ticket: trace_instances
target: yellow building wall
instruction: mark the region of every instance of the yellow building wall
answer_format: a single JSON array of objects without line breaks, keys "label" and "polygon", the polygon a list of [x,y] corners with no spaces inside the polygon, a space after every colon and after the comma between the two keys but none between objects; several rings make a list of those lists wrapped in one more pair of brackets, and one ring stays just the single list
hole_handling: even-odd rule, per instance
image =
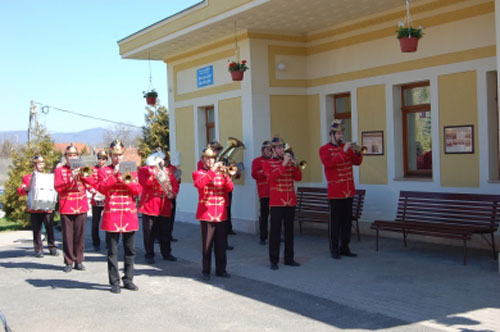
[{"label": "yellow building wall", "polygon": [[[242,109],[241,96],[229,99],[219,100],[218,104],[219,128],[219,137],[222,145],[226,146],[227,137],[234,137],[240,140],[243,140],[242,113]],[[240,149],[230,156],[236,161],[239,162],[243,161],[243,151]],[[244,175],[239,180],[235,180],[235,184],[244,184]],[[245,173],[249,175],[251,170],[248,166]]]},{"label": "yellow building wall", "polygon": [[271,135],[278,135],[286,141],[293,149],[295,156],[298,160],[307,160],[308,166],[303,173],[303,182],[322,182],[322,170],[318,155],[318,151],[321,144],[320,121],[319,95],[270,95],[270,101],[271,123]]},{"label": "yellow building wall", "polygon": [[[439,98],[439,133],[441,157],[441,185],[444,187],[479,187],[479,158],[478,135],[477,85],[477,80],[476,71],[470,71],[439,76],[438,80]],[[473,125],[474,131],[474,154],[445,154],[444,139],[444,126]]]},{"label": "yellow building wall", "polygon": [[382,130],[384,134],[384,155],[376,155],[364,156],[362,164],[359,167],[359,180],[360,184],[388,184],[388,178],[386,144],[386,111],[385,88],[384,84],[359,88],[357,90],[358,129],[358,144],[362,144],[361,132],[366,131],[377,131]]},{"label": "yellow building wall", "polygon": [[195,150],[194,138],[194,134],[186,135],[186,133],[194,133],[194,106],[188,106],[175,109],[175,118],[176,140],[176,146],[177,150],[180,154],[181,160],[181,167],[185,175],[182,179],[184,183],[193,183],[191,175],[195,170],[197,160],[195,160],[193,151]]}]

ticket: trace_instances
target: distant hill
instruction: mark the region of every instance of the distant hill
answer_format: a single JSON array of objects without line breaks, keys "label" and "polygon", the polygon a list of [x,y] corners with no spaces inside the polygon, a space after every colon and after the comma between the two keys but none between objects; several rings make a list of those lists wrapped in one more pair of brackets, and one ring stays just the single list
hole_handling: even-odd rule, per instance
[{"label": "distant hill", "polygon": [[[72,133],[50,133],[51,136],[55,143],[59,143],[80,142],[90,146],[101,145],[106,137],[113,136],[114,135],[109,135],[110,129],[98,128],[94,128]],[[0,131],[0,145],[6,138],[13,143],[24,144],[27,142],[27,130],[23,131]],[[130,128],[130,134],[134,136],[139,136],[142,134],[141,129],[136,129]]]}]

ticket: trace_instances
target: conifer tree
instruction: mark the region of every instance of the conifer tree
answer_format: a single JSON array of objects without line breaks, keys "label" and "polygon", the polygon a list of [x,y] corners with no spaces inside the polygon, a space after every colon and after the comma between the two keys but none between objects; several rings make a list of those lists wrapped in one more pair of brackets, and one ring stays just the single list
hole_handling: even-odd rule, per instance
[{"label": "conifer tree", "polygon": [[12,163],[9,167],[8,178],[4,185],[5,189],[5,193],[2,198],[3,208],[6,214],[7,219],[11,221],[20,223],[24,228],[30,225],[28,213],[26,211],[26,196],[18,196],[17,189],[22,183],[23,176],[33,171],[33,167],[32,158],[39,153],[45,160],[45,172],[53,172],[54,168],[61,158],[62,154],[54,150],[54,143],[49,135],[44,128],[40,127],[34,133],[33,138],[31,143],[26,145],[21,146],[19,150],[14,150],[11,155]]},{"label": "conifer tree", "polygon": [[160,148],[165,152],[169,151],[169,115],[167,109],[163,105],[158,107],[146,107],[145,121],[145,125],[142,130],[143,136],[139,140],[139,147],[142,163],[144,164],[145,160],[156,148]]}]

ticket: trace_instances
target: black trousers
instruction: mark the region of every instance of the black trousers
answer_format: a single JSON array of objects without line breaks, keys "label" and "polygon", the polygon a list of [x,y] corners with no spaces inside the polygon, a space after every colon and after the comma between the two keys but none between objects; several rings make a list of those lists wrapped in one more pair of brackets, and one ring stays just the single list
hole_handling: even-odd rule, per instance
[{"label": "black trousers", "polygon": [[[330,252],[335,253],[349,251],[349,245],[351,236],[352,218],[352,210],[353,198],[347,198],[345,199],[333,199],[329,200],[330,211],[329,228],[329,242]],[[340,249],[339,246],[339,241],[340,243]]]},{"label": "black trousers", "polygon": [[260,198],[260,214],[259,221],[260,239],[263,240],[267,240],[268,238],[268,233],[269,205],[269,197],[265,197],[267,198]]},{"label": "black trousers", "polygon": [[143,214],[142,216],[143,232],[143,236],[145,252],[145,258],[153,258],[155,255],[154,248],[155,240],[158,239],[160,243],[160,250],[163,257],[168,257],[171,253],[171,246],[172,224],[170,217],[154,216]]},{"label": "black trousers", "polygon": [[[106,242],[108,250],[107,257],[107,264],[109,281],[110,285],[120,285],[120,279],[118,265],[118,242],[120,237],[120,233],[112,232],[106,232]],[[124,249],[124,272],[123,283],[132,282],[134,273],[134,263],[136,254],[135,243],[135,232],[124,232],[123,235],[122,241]]]},{"label": "black trousers", "polygon": [[175,198],[171,200],[172,208],[171,215],[172,229],[172,233],[173,231],[174,226],[176,211],[176,198]]},{"label": "black trousers", "polygon": [[226,252],[226,226],[223,224],[227,221],[219,222],[214,222],[200,221],[201,236],[202,244],[202,272],[208,275],[211,271],[212,248],[214,248],[215,257],[216,273],[220,274],[226,272],[227,259]]},{"label": "black trousers", "polygon": [[228,196],[227,213],[227,220],[225,221],[224,222],[226,229],[226,236],[230,234],[229,233],[233,231],[232,221],[231,217],[231,213],[232,195],[232,191],[230,192],[228,192]]},{"label": "black trousers", "polygon": [[42,224],[45,225],[48,245],[49,250],[53,250],[56,249],[54,233],[54,213],[30,213],[30,220],[33,233],[33,240],[34,248],[35,252],[42,252],[43,248],[42,235]]},{"label": "black trousers", "polygon": [[85,237],[85,227],[87,216],[86,212],[81,214],[61,214],[61,220],[63,244],[64,259],[64,263],[68,265],[74,263],[82,263],[84,259]]},{"label": "black trousers", "polygon": [[101,206],[96,206],[92,205],[92,227],[91,231],[92,239],[92,244],[95,246],[100,246],[99,226],[103,209],[105,208]]},{"label": "black trousers", "polygon": [[284,225],[285,241],[285,246],[284,259],[285,263],[291,263],[294,259],[294,224],[295,206],[289,207],[271,207],[270,211],[271,219],[271,227],[269,245],[269,256],[271,264],[279,264],[281,235],[281,230],[282,224]]}]

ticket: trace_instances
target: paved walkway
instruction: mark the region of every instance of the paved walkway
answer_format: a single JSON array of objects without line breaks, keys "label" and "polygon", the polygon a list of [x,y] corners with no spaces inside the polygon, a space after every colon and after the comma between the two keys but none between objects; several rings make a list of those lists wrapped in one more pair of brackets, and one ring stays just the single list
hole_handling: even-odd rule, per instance
[{"label": "paved walkway", "polygon": [[[366,236],[359,242],[354,240],[351,247],[360,257],[334,261],[328,256],[326,236],[306,231],[306,235],[296,234],[295,253],[301,267],[280,266],[278,271],[270,271],[267,256],[267,246],[259,246],[257,236],[239,233],[229,238],[236,250],[228,252],[228,270],[232,275],[231,280],[214,277],[207,283],[200,279],[201,262],[199,226],[176,222],[174,235],[180,241],[173,244],[173,254],[180,259],[176,262],[164,262],[157,256],[157,264],[145,265],[141,233],[136,238],[138,252],[134,282],[140,287],[139,293],[123,290],[118,296],[109,292],[105,253],[92,253],[90,239],[87,235],[86,271],[62,272],[62,256],[37,259],[33,256],[31,232],[0,232],[0,308],[13,331],[302,331],[369,330],[402,331],[500,331],[500,277],[497,264],[487,251],[469,250],[468,266],[462,266],[462,249],[411,241],[407,250],[399,240],[381,239],[381,252],[374,251],[374,239]],[[60,241],[60,232],[55,235]]]}]

